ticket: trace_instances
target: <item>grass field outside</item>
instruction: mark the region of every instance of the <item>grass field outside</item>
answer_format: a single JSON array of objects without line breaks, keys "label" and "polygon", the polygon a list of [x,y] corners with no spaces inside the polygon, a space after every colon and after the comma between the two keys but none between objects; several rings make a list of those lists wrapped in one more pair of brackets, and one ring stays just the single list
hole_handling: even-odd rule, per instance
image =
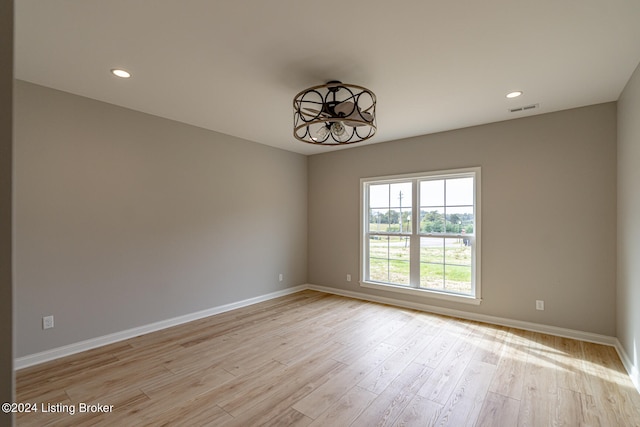
[{"label": "grass field outside", "polygon": [[[463,238],[442,238],[422,237],[421,241],[420,256],[420,287],[466,294],[470,294],[472,290],[471,281],[472,272],[471,265],[471,246],[465,245]],[[409,238],[404,236],[371,236],[369,243],[369,280],[408,286],[410,282],[410,245]]]}]

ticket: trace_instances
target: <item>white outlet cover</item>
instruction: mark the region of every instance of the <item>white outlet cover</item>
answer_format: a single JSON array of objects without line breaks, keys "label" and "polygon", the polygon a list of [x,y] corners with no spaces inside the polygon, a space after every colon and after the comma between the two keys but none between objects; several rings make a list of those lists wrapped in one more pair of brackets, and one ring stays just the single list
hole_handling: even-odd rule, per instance
[{"label": "white outlet cover", "polygon": [[54,317],[52,316],[46,316],[42,318],[43,324],[43,329],[49,329],[54,327]]}]

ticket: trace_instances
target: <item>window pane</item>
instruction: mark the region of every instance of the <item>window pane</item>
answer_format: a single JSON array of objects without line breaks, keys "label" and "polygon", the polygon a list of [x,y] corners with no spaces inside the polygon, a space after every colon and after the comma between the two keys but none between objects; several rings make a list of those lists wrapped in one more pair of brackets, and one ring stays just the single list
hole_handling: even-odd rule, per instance
[{"label": "window pane", "polygon": [[444,278],[444,268],[445,250],[443,238],[430,238],[422,237],[420,240],[420,287],[443,290],[444,286],[443,282]]},{"label": "window pane", "polygon": [[385,236],[370,236],[369,241],[369,279],[375,281],[388,282],[389,274],[388,262],[389,246],[389,238]]},{"label": "window pane", "polygon": [[370,271],[370,275],[369,280],[374,281],[386,283],[388,282],[388,264],[387,260],[383,259],[371,258],[369,266]]},{"label": "window pane", "polygon": [[408,261],[410,258],[409,254],[410,252],[410,244],[409,237],[390,237],[389,250],[389,258],[396,260],[404,260]]},{"label": "window pane", "polygon": [[405,208],[412,206],[412,182],[405,182],[403,183],[395,183],[390,185],[390,207]]},{"label": "window pane", "polygon": [[390,260],[389,265],[389,283],[408,286],[410,283],[410,261],[402,261]]},{"label": "window pane", "polygon": [[388,237],[384,236],[371,236],[369,240],[369,256],[372,258],[381,258],[388,259],[389,248],[388,247]]},{"label": "window pane", "polygon": [[422,263],[420,265],[420,287],[425,288],[443,290],[444,288],[443,278],[444,276],[444,265],[440,264]]},{"label": "window pane", "polygon": [[369,185],[369,204],[370,208],[389,208],[389,184],[382,184],[380,185]]},{"label": "window pane", "polygon": [[469,234],[473,234],[474,210],[473,206],[462,206],[458,207],[446,207],[446,231],[449,233],[460,233],[464,232]]},{"label": "window pane", "polygon": [[410,208],[404,209],[404,207],[401,211],[401,232],[406,233],[411,233],[412,231],[412,212]]},{"label": "window pane", "polygon": [[394,284],[409,285],[410,281],[410,243],[408,237],[389,237],[389,282]]},{"label": "window pane", "polygon": [[434,207],[432,208],[421,208],[420,217],[420,231],[423,233],[440,233],[445,232],[445,228],[444,207]]},{"label": "window pane", "polygon": [[388,232],[388,221],[389,213],[388,209],[370,209],[369,214],[369,232]]},{"label": "window pane", "polygon": [[388,219],[389,217],[389,227],[388,231],[391,232],[400,232],[400,212],[394,209],[393,209],[389,211]]},{"label": "window pane", "polygon": [[420,206],[444,206],[444,180],[432,180],[428,181],[420,181]]},{"label": "window pane", "polygon": [[388,232],[395,233],[412,233],[412,221],[410,208],[400,210],[392,209],[369,209],[369,232],[380,232],[384,233]]},{"label": "window pane", "polygon": [[468,178],[446,179],[446,206],[459,205],[473,205],[473,178]]},{"label": "window pane", "polygon": [[471,294],[471,267],[449,265],[445,265],[445,290],[447,291],[465,294]]},{"label": "window pane", "polygon": [[450,238],[444,239],[445,249],[445,264],[452,265],[471,266],[472,247],[470,238],[460,237],[462,238]]},{"label": "window pane", "polygon": [[431,263],[435,263],[444,264],[444,239],[440,238],[428,238],[422,237],[420,240],[420,262],[423,263],[427,262]]},{"label": "window pane", "polygon": [[409,285],[410,281],[410,245],[408,237],[370,236],[369,241],[369,280],[402,285]]}]

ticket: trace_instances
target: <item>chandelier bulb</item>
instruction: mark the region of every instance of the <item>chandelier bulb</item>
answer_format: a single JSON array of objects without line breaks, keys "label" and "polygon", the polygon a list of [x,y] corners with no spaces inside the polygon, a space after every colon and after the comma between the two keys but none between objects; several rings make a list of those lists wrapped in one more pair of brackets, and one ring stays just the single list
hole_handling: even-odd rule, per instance
[{"label": "chandelier bulb", "polygon": [[341,122],[335,122],[331,125],[331,129],[332,133],[338,137],[341,137],[345,135],[346,131],[343,123]]},{"label": "chandelier bulb", "polygon": [[326,139],[330,132],[330,128],[327,126],[321,126],[316,133],[316,137],[312,139],[316,141],[323,141]]}]

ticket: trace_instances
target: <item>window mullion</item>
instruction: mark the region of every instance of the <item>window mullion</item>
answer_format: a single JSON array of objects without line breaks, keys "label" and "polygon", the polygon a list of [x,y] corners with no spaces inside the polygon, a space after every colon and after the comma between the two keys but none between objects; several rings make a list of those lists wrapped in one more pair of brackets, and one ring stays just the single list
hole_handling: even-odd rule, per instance
[{"label": "window mullion", "polygon": [[418,199],[419,194],[418,185],[419,180],[415,179],[412,182],[412,226],[410,244],[410,286],[416,288],[420,288],[420,242],[419,229],[420,225],[419,210],[420,201]]}]

